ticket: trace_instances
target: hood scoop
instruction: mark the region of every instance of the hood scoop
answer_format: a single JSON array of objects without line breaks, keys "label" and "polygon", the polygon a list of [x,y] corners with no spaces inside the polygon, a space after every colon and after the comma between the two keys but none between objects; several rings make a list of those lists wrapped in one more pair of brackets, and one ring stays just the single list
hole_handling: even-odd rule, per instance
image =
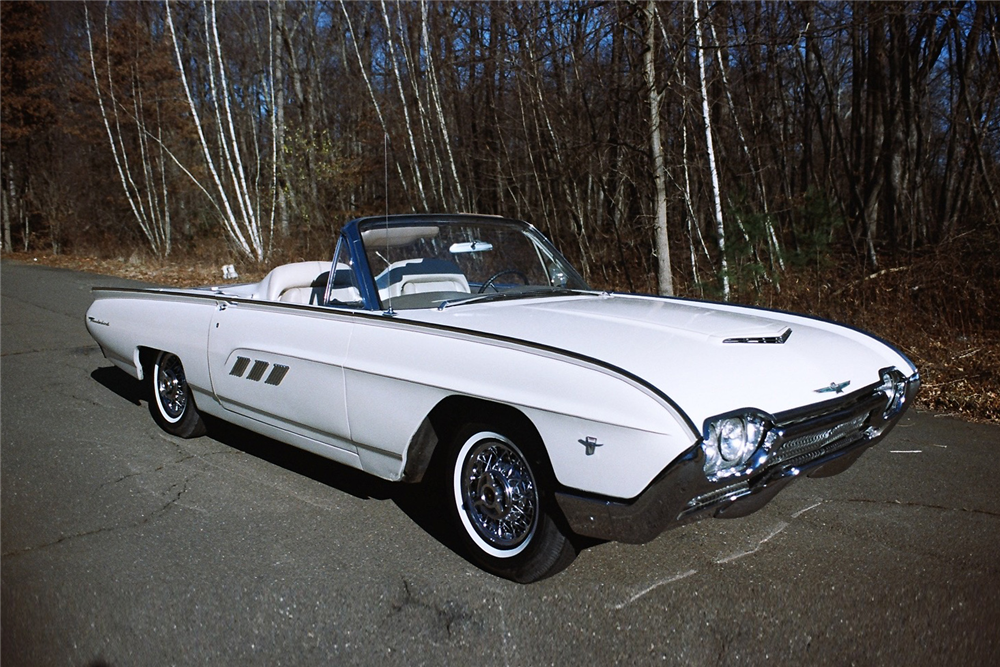
[{"label": "hood scoop", "polygon": [[774,335],[755,335],[737,336],[725,338],[722,342],[725,344],[783,344],[789,339],[793,329],[785,327],[783,331]]}]

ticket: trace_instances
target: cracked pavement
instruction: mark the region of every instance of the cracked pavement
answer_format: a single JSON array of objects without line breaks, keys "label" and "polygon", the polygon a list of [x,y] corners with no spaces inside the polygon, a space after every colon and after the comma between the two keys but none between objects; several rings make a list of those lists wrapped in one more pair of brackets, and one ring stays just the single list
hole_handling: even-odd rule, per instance
[{"label": "cracked pavement", "polygon": [[647,545],[601,544],[585,549],[568,571],[537,584],[522,587],[485,574],[459,556],[424,488],[388,484],[228,425],[212,421],[207,437],[184,441],[162,433],[150,418],[143,387],[105,361],[82,324],[92,285],[118,284],[116,279],[3,261],[0,364],[2,626],[0,661],[5,665],[386,665],[486,663],[500,665],[661,664],[694,665],[787,663],[828,664],[993,665],[1000,649],[1000,511],[992,464],[1000,450],[1000,427],[911,412],[895,432],[839,477],[795,482],[760,512],[742,519],[705,521],[669,531]]}]

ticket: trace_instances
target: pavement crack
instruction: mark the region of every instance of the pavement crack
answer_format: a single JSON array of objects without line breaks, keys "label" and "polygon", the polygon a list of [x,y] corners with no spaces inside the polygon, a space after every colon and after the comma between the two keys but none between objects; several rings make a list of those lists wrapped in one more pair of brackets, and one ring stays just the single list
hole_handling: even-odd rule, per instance
[{"label": "pavement crack", "polygon": [[103,527],[96,529],[63,536],[53,541],[39,545],[31,546],[2,553],[2,558],[16,557],[34,551],[38,551],[52,547],[68,541],[112,531],[117,530],[119,527]]},{"label": "pavement crack", "polygon": [[181,490],[179,491],[158,510],[154,512],[144,521],[141,523],[146,523],[155,516],[162,514],[179,501],[182,496],[189,490],[189,479],[186,478],[182,483],[175,483],[169,487],[168,491],[172,491],[179,486],[182,486]]},{"label": "pavement crack", "polygon": [[1000,512],[964,507],[951,507],[926,503],[907,501],[894,500],[890,501],[859,498],[852,498],[848,499],[842,499],[841,502],[850,503],[897,506],[927,509],[946,511],[956,511],[993,517],[1000,518]]},{"label": "pavement crack", "polygon": [[109,486],[112,486],[131,478],[147,474],[148,471],[140,471],[123,475],[114,480],[101,483],[98,487],[99,490]]},{"label": "pavement crack", "polygon": [[757,544],[752,548],[748,550],[735,553],[715,561],[716,564],[724,564],[755,553],[767,542],[776,536],[791,524],[782,521],[765,537],[759,540]]},{"label": "pavement crack", "polygon": [[99,351],[99,347],[95,345],[90,346],[76,346],[32,349],[28,350],[19,350],[11,352],[6,352],[0,353],[0,357],[10,357],[57,352],[68,352],[80,354],[84,353],[89,354]]},{"label": "pavement crack", "polygon": [[392,600],[390,618],[405,613],[414,612],[420,615],[431,615],[432,622],[424,625],[428,631],[442,635],[442,639],[451,640],[456,630],[456,625],[460,625],[468,620],[469,614],[458,604],[452,601],[448,601],[442,604],[424,599],[424,597],[413,591],[410,583],[406,578],[402,578],[402,595]]},{"label": "pavement crack", "polygon": [[610,609],[620,610],[631,604],[645,595],[662,586],[673,583],[698,573],[693,569],[658,581],[648,586],[634,594],[623,602],[616,604],[610,605]]},{"label": "pavement crack", "polygon": [[99,485],[98,489],[102,489],[106,487],[115,485],[128,479],[162,471],[171,466],[177,465],[191,459],[200,458],[196,455],[192,454],[186,454],[174,460],[161,464],[154,468],[147,470],[142,470],[126,474],[114,480],[105,482]]},{"label": "pavement crack", "polygon": [[107,526],[95,529],[62,536],[55,540],[45,543],[4,552],[0,556],[4,558],[15,557],[29,553],[50,548],[66,542],[99,534],[140,527],[162,515],[178,502],[189,489],[189,479],[185,479],[182,483],[175,483],[169,487],[168,492],[173,492],[178,486],[182,487],[164,504],[139,520],[125,525]]}]

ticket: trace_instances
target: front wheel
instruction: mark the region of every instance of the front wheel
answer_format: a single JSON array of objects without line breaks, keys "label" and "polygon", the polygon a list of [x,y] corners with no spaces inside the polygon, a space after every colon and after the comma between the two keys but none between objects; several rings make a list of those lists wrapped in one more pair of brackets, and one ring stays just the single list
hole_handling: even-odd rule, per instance
[{"label": "front wheel", "polygon": [[553,575],[567,566],[576,555],[575,548],[553,518],[552,501],[548,494],[549,475],[539,447],[533,447],[533,442],[522,440],[520,445],[497,429],[478,426],[462,430],[452,443],[450,462],[451,495],[449,505],[463,541],[473,561],[487,571],[521,583],[529,583]]},{"label": "front wheel", "polygon": [[191,438],[203,435],[206,431],[205,425],[196,407],[180,360],[175,354],[160,351],[153,366],[152,379],[153,397],[149,408],[156,423],[167,432],[178,437]]}]

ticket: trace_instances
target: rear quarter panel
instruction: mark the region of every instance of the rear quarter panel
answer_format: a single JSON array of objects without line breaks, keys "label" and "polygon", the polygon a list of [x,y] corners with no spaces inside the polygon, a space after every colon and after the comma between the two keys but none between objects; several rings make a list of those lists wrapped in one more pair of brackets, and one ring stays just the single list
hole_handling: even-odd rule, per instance
[{"label": "rear quarter panel", "polygon": [[138,379],[145,379],[139,358],[139,347],[145,347],[172,352],[181,358],[189,384],[196,394],[211,395],[211,385],[207,361],[207,344],[209,327],[217,305],[213,299],[143,291],[103,291],[95,291],[95,300],[87,312],[86,323],[89,331],[102,348],[110,361]]}]

